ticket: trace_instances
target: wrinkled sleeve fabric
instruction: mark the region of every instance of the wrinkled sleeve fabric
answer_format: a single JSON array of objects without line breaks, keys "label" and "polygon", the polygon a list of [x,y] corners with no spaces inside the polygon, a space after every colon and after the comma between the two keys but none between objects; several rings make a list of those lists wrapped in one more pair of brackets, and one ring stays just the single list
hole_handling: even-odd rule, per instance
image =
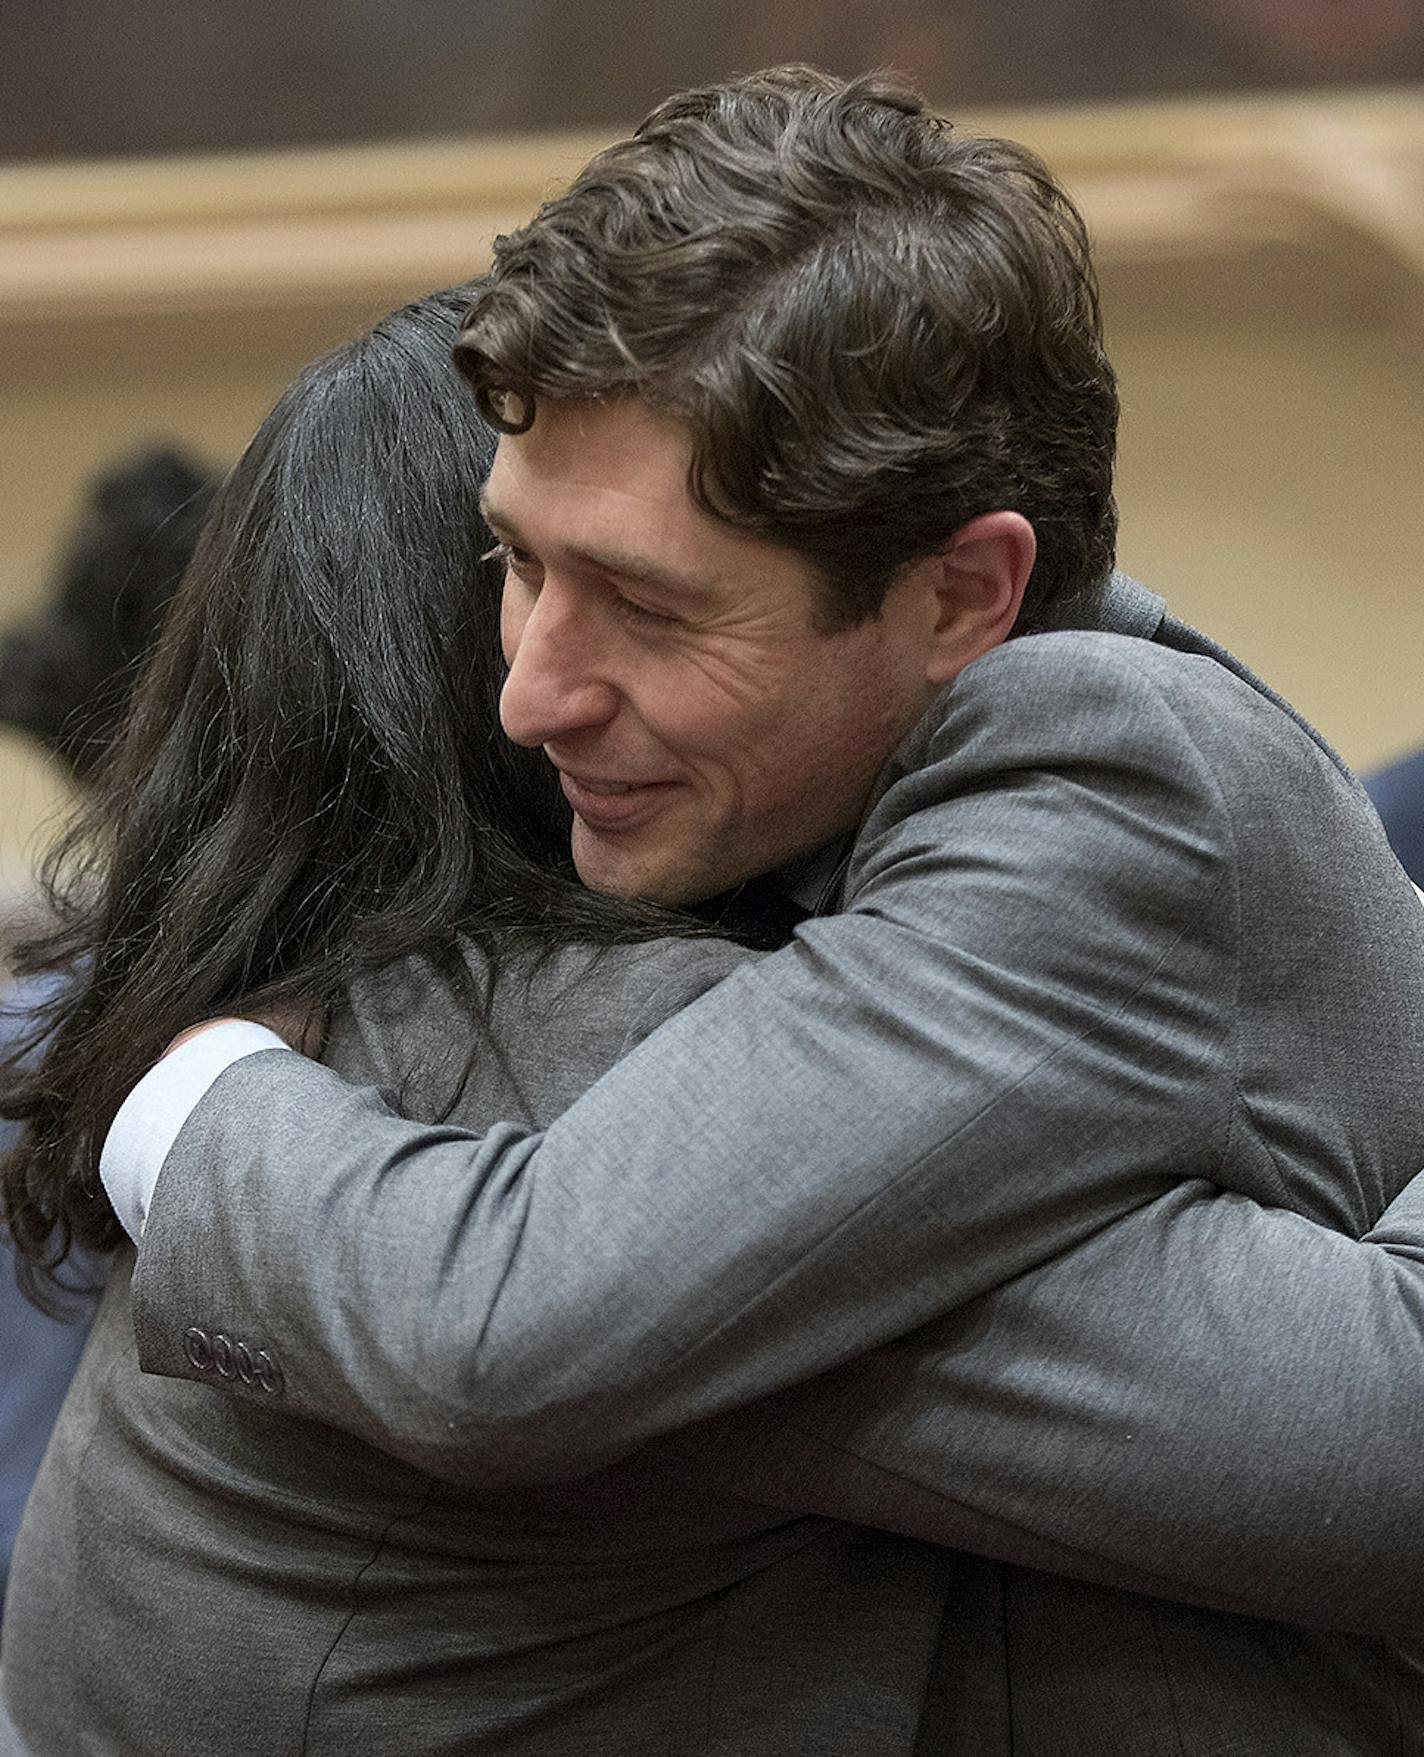
[{"label": "wrinkled sleeve fabric", "polygon": [[[1110,1239],[1136,1241],[1116,1268],[1134,1299],[1165,1240],[1191,1257],[1191,1214],[1212,1208],[1232,1119],[1233,855],[1218,786],[1147,680],[1099,667],[1052,714],[1006,725],[992,691],[967,687],[866,823],[843,915],[806,924],[793,946],[738,973],[659,1030],[543,1133],[500,1126],[483,1135],[412,1125],[322,1068],[278,1055],[251,1057],[223,1073],[180,1132],[155,1193],[134,1292],[140,1355],[147,1370],[199,1377],[182,1346],[187,1325],[222,1325],[281,1360],[288,1407],[349,1429],[440,1474],[487,1486],[583,1473],[651,1438],[833,1370],[932,1321],[980,1323],[983,1297]],[[1420,1285],[1413,1257],[1322,1232],[1296,1217],[1253,1207],[1250,1277],[1212,1276],[1185,1300],[1200,1334],[1235,1323],[1262,1396],[1290,1395],[1242,1429],[1228,1399],[1199,1459],[1249,1480],[1248,1510],[1267,1504],[1283,1421],[1300,1447],[1339,1444],[1340,1336],[1357,1347],[1348,1388],[1376,1465],[1385,1422],[1406,1459],[1424,1436],[1418,1398]],[[1198,1437],[1166,1445],[1172,1406],[1140,1365],[1163,1341],[1149,1323],[1079,1386],[1072,1318],[1060,1345],[1030,1305],[1021,1346],[1043,1353],[1043,1381],[1021,1409],[1059,1409],[1059,1430],[1118,1458],[1110,1483],[1156,1483]],[[1091,1504],[1089,1445],[1054,1521],[985,1495],[983,1524],[1065,1552],[1105,1542],[1112,1495]],[[1315,1472],[1306,1487],[1380,1559],[1378,1507],[1334,1506],[1339,1475]],[[1218,1570],[1199,1522],[1161,1573]],[[980,1487],[1014,1448],[1009,1422],[985,1431]],[[1206,1340],[1172,1362],[1190,1399],[1210,1357]],[[1246,1167],[1240,1193],[1269,1204],[1280,1185]],[[938,1444],[927,1423],[911,1433],[923,1457]],[[1101,1410],[1127,1386],[1114,1430]]]},{"label": "wrinkled sleeve fabric", "polygon": [[1419,1383],[1424,1355],[1424,1180],[1415,1179],[1362,1243],[1201,1182],[1180,1185],[1055,1259],[908,1337],[811,1382],[674,1437],[662,1447],[669,1468],[775,1506],[849,1520],[1104,1585],[1310,1626],[1415,1637],[1424,1614],[1424,1549],[1408,1534],[1421,1507],[1416,1460],[1424,1432]]}]

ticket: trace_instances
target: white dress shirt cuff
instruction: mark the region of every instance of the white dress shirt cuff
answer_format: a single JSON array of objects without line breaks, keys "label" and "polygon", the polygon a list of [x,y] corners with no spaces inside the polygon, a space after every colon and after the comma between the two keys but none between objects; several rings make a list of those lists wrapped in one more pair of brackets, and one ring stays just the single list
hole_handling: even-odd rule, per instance
[{"label": "white dress shirt cuff", "polygon": [[202,1031],[162,1058],[134,1087],[118,1111],[104,1141],[100,1158],[100,1176],[116,1215],[136,1245],[139,1241],[162,1166],[187,1119],[218,1077],[237,1059],[272,1048],[290,1051],[282,1038],[262,1025],[242,1020],[227,1020]]}]

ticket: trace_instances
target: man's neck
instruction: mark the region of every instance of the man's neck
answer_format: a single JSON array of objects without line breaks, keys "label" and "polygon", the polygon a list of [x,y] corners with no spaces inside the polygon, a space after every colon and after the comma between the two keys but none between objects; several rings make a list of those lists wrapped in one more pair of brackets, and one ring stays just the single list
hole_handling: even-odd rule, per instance
[{"label": "man's neck", "polygon": [[758,875],[698,906],[694,913],[729,934],[761,949],[773,949],[789,942],[795,927],[810,916],[827,913],[836,907],[852,839],[849,834],[838,836],[810,853],[798,857],[769,873]]}]

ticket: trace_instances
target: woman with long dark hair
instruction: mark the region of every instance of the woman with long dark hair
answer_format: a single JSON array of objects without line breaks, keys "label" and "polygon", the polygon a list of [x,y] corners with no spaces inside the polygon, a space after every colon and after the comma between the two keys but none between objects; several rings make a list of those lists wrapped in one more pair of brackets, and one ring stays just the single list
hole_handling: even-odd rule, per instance
[{"label": "woman with long dark hair", "polygon": [[[123,1239],[95,1176],[98,1146],[125,1090],[179,1029],[246,996],[329,1014],[331,1064],[398,1093],[412,1115],[546,1120],[633,1042],[744,956],[693,923],[583,891],[566,876],[567,813],[546,762],[504,740],[497,723],[499,577],[477,503],[494,444],[449,360],[468,289],[412,303],[306,369],[281,398],[220,490],[125,731],[80,817],[47,864],[56,926],[24,950],[29,968],[63,970],[68,980],[30,1034],[43,1055],[10,1063],[4,1107],[28,1126],[3,1168],[4,1216],[37,1296],[55,1293],[70,1251],[114,1252]],[[351,1732],[369,1749],[434,1752],[549,1724],[544,1669],[525,1650],[588,1637],[590,1651],[556,1693],[570,1715],[612,1659],[598,1622],[620,1622],[647,1591],[633,1576],[615,1616],[608,1573],[554,1546],[568,1577],[551,1590],[547,1537],[519,1533],[514,1506],[470,1507],[463,1496],[342,1437],[138,1372],[127,1298],[133,1258],[122,1250],[18,1544],[4,1648],[5,1753],[328,1751]],[[723,1589],[743,1568],[716,1551],[710,1579],[678,1567],[680,1602]],[[399,1612],[370,1569],[394,1568]]]},{"label": "woman with long dark hair", "polygon": [[414,951],[449,952],[462,929],[488,950],[508,936],[645,938],[664,918],[597,898],[552,875],[567,855],[566,813],[546,764],[499,735],[498,572],[483,557],[493,542],[476,509],[495,443],[447,358],[469,293],[461,288],[411,305],[306,369],[283,395],[222,487],[124,735],[81,816],[47,862],[47,888],[60,926],[21,954],[29,965],[84,969],[40,1031],[49,1041],[42,1073],[13,1075],[6,1107],[30,1126],[4,1177],[5,1219],[19,1247],[38,1265],[60,1261],[73,1243],[111,1250],[122,1236],[91,1175],[99,1144],[121,1096],[179,1028],[243,998],[331,1006],[355,974]]}]

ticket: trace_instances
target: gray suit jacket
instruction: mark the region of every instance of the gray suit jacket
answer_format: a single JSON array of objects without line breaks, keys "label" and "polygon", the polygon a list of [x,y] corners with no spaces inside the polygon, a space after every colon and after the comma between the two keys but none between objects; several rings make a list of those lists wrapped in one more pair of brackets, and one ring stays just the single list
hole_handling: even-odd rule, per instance
[{"label": "gray suit jacket", "polygon": [[[683,1751],[783,1753],[836,1749],[850,1727],[866,1757],[909,1751],[936,1650],[950,1554],[750,1501],[653,1453],[574,1484],[486,1491],[443,1480],[280,1408],[220,1399],[207,1387],[141,1373],[133,1340],[129,1258],[118,1267],[32,1497],[16,1554],[4,1649],[0,1751],[32,1757],[275,1757],[486,1752],[666,1757]],[[567,953],[534,972],[506,967],[486,1024],[472,1019],[462,996],[419,960],[363,987],[328,1051],[343,1073],[398,1089],[417,1113],[436,1115],[457,1086],[465,1046],[474,1034],[483,1053],[458,1102],[459,1117],[556,1115],[647,1028],[742,959],[714,942],[652,947],[599,960]],[[481,960],[470,952],[477,990],[489,987]]]},{"label": "gray suit jacket", "polygon": [[[141,1353],[154,1370],[214,1381],[183,1352],[185,1330],[221,1331],[281,1365],[225,1402],[173,1383],[167,1390],[262,1427],[243,1472],[297,1437],[328,1474],[344,1456],[364,1483],[377,1462],[289,1412],[344,1426],[425,1474],[356,1529],[368,1550],[305,1697],[309,1750],[362,1729],[392,1750],[1364,1752],[1419,1748],[1417,1676],[1404,1642],[1306,1633],[1132,1595],[1124,1586],[1317,1624],[1411,1633],[1422,1608],[1418,1500],[1421,1217],[1406,1197],[1375,1246],[1356,1243],[1420,1160],[1424,925],[1353,785],[1283,713],[1213,660],[1099,635],[1061,634],[1019,642],[973,667],[906,748],[858,838],[842,915],[804,927],[795,947],[740,971],[648,1041],[545,1132],[419,1130],[320,1069],[264,1056],[233,1069],[183,1132],[154,1204],[136,1295]],[[620,1532],[599,1621],[567,1579],[592,1557],[523,1482],[587,1471],[669,1431],[674,1436],[564,1495],[581,1519],[643,1509],[690,1572],[654,1623]],[[441,1586],[472,1591],[419,1518],[458,1490],[484,1512],[463,1569],[509,1584],[517,1659],[488,1676],[430,1652]],[[728,1486],[765,1503],[871,1519],[1087,1578],[1086,1585],[795,1520],[718,1528]],[[188,1488],[236,1508],[243,1567],[267,1612],[320,1595],[290,1578],[290,1532],[265,1543],[208,1449],[182,1448]],[[4,1655],[12,1713],[46,1724],[44,1618],[40,1594],[26,1634]],[[531,1507],[557,1604],[531,1601],[523,1516]],[[259,1642],[238,1713],[273,1697],[274,1644]],[[831,1375],[679,1436],[686,1423],[833,1368]],[[500,1552],[494,1508],[519,1508],[517,1555]],[[698,1554],[713,1530],[732,1573],[713,1585]],[[138,1715],[119,1666],[103,1699]],[[32,1579],[54,1566],[54,1536],[36,1539]],[[30,1519],[38,1533],[67,1527],[53,1502]],[[627,1650],[630,1625],[663,1646]],[[679,1646],[691,1669],[659,1672]]]}]

